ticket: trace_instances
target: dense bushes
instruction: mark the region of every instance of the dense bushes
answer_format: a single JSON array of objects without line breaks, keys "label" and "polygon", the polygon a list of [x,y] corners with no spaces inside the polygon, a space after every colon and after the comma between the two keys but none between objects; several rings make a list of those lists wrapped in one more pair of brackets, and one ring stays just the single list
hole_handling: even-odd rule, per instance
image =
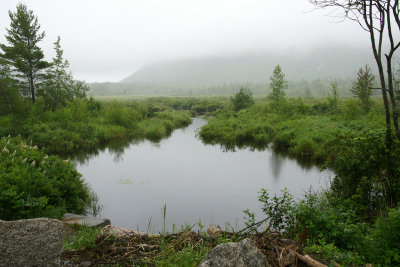
[{"label": "dense bushes", "polygon": [[1,191],[0,198],[0,219],[7,220],[11,220],[46,216],[45,217],[59,218],[66,212],[72,212],[80,214],[85,213],[87,207],[91,204],[90,193],[88,187],[84,184],[80,174],[76,170],[73,164],[67,161],[63,161],[59,158],[55,156],[47,156],[35,146],[26,144],[21,138],[4,137],[0,139],[0,187]]},{"label": "dense bushes", "polygon": [[0,117],[0,132],[3,136],[8,134],[15,135],[20,134],[28,140],[32,140],[33,143],[44,149],[49,153],[70,154],[80,150],[92,150],[113,140],[130,140],[134,138],[148,138],[152,140],[158,140],[169,135],[174,129],[188,125],[191,121],[189,112],[185,111],[178,111],[174,112],[170,111],[164,106],[156,107],[147,103],[119,103],[115,102],[109,103],[102,103],[89,99],[78,99],[73,102],[68,103],[65,107],[61,107],[54,111],[47,109],[43,102],[39,100],[35,103],[27,116],[25,120],[19,120],[18,127],[12,122],[13,116]]},{"label": "dense bushes", "polygon": [[379,131],[368,131],[361,135],[351,139],[345,139],[339,140],[339,145],[343,148],[338,153],[336,161],[330,164],[336,175],[331,188],[340,196],[346,198],[351,198],[367,210],[378,210],[396,205],[400,200],[400,190],[398,178],[400,175],[400,144],[392,137],[391,132],[387,133],[384,129]]},{"label": "dense bushes", "polygon": [[[276,151],[284,151],[300,159],[313,160],[322,163],[327,160],[334,160],[339,151],[343,140],[350,140],[365,133],[370,130],[377,131],[384,129],[384,122],[374,109],[367,115],[356,114],[349,117],[344,113],[347,109],[347,101],[336,114],[326,113],[305,104],[299,99],[287,100],[279,115],[263,101],[249,108],[235,112],[229,109],[225,109],[209,120],[208,124],[202,127],[199,134],[203,141],[207,143],[219,143],[229,148],[246,146],[263,149],[271,144]],[[356,115],[358,120],[353,120]]]},{"label": "dense bushes", "polygon": [[254,104],[254,99],[253,99],[251,91],[249,89],[242,87],[241,87],[237,93],[232,97],[231,96],[231,100],[233,107],[234,111],[238,111],[242,109],[247,108]]},{"label": "dense bushes", "polygon": [[[283,189],[281,195],[269,196],[267,190],[261,189],[259,199],[263,211],[270,219],[271,230],[280,230],[286,237],[295,239],[302,242],[305,246],[305,250],[321,260],[329,262],[334,261],[346,266],[360,266],[369,263],[379,266],[398,266],[400,262],[399,253],[400,249],[400,207],[390,209],[375,218],[372,225],[357,213],[358,204],[348,199],[338,198],[330,191],[320,193],[308,192],[303,199],[297,202],[293,201],[293,196]],[[251,212],[246,209],[246,213],[251,216]]]}]

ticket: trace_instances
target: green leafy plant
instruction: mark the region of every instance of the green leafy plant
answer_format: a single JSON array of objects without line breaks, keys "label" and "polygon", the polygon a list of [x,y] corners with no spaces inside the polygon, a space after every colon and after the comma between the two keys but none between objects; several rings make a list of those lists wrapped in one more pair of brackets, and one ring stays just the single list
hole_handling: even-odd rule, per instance
[{"label": "green leafy plant", "polygon": [[89,189],[71,162],[62,160],[56,156],[48,156],[34,145],[25,143],[21,138],[3,137],[0,141],[0,218],[4,220],[13,220],[26,218],[43,217],[59,218],[66,212],[71,212],[81,214],[85,213],[92,202],[89,196]]},{"label": "green leafy plant", "polygon": [[251,91],[249,89],[242,87],[241,87],[237,93],[232,97],[231,96],[231,100],[233,107],[234,111],[238,111],[242,109],[247,108],[254,104],[254,99],[253,99]]},{"label": "green leafy plant", "polygon": [[281,195],[279,196],[275,195],[275,196],[271,198],[267,190],[262,188],[259,194],[258,199],[262,204],[262,210],[270,219],[271,229],[277,231],[290,231],[291,228],[294,222],[294,216],[293,212],[295,208],[293,197],[286,189],[281,190]]}]

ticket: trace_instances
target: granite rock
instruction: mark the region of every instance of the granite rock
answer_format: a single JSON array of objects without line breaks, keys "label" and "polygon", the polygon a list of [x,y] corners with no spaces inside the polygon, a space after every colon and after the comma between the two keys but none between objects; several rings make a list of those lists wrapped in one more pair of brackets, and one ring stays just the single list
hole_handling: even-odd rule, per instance
[{"label": "granite rock", "polygon": [[205,259],[199,266],[200,267],[224,266],[229,267],[245,267],[249,266],[256,267],[261,267],[270,266],[266,258],[258,249],[255,244],[252,240],[247,238],[240,242],[233,242],[229,243],[221,244],[212,249],[207,255]]},{"label": "granite rock", "polygon": [[35,219],[30,219],[14,221],[0,221],[0,266],[60,266],[60,257],[62,250],[62,224],[59,220],[44,218],[39,218]]}]

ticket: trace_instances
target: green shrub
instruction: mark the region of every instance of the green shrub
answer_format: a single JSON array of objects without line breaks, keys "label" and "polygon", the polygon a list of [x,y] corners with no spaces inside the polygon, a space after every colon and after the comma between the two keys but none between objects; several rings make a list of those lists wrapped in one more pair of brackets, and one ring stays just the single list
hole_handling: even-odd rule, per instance
[{"label": "green shrub", "polygon": [[400,207],[396,207],[398,208],[389,209],[387,213],[378,217],[375,223],[373,228],[366,237],[363,243],[364,251],[364,255],[368,260],[369,262],[378,263],[384,266],[400,266]]},{"label": "green shrub", "polygon": [[293,140],[295,136],[295,135],[294,131],[285,131],[281,132],[278,132],[275,137],[273,141],[274,149],[279,150],[286,150],[292,146]]},{"label": "green shrub", "polygon": [[134,123],[140,120],[142,115],[137,112],[135,112],[135,110],[130,109],[120,103],[114,102],[112,105],[105,110],[105,115],[106,121],[110,124],[122,126],[129,129],[134,127]]},{"label": "green shrub", "polygon": [[[400,186],[398,179],[400,172],[400,144],[394,140],[391,131],[388,133],[384,130],[378,131],[369,131],[357,137],[341,140],[340,145],[342,148],[338,154],[337,159],[331,166],[336,175],[332,185],[333,191],[343,198],[350,198],[363,206],[368,210],[382,208],[386,206],[394,206],[400,199]],[[388,153],[387,144],[390,148],[391,153]]]},{"label": "green shrub", "polygon": [[87,207],[91,204],[89,198],[89,190],[71,162],[66,162],[55,156],[47,156],[35,146],[29,145],[24,142],[19,138],[4,137],[0,139],[0,206],[0,218],[4,220],[13,220],[25,218],[44,217],[60,218],[66,212],[71,212],[80,214],[85,213]]},{"label": "green shrub", "polygon": [[258,199],[262,206],[262,210],[269,218],[270,223],[272,230],[279,231],[279,232],[284,231],[287,233],[289,233],[294,221],[293,211],[295,210],[295,203],[291,194],[286,189],[282,190],[280,196],[275,195],[275,196],[271,198],[268,193],[267,189],[262,189],[259,193]]},{"label": "green shrub", "polygon": [[159,141],[159,140],[167,135],[167,132],[165,127],[161,125],[149,125],[145,130],[145,137],[153,141]]},{"label": "green shrub", "polygon": [[242,109],[247,108],[254,104],[254,99],[253,99],[251,91],[249,89],[242,87],[241,87],[237,93],[232,97],[231,96],[231,100],[233,107],[234,111],[238,111]]}]

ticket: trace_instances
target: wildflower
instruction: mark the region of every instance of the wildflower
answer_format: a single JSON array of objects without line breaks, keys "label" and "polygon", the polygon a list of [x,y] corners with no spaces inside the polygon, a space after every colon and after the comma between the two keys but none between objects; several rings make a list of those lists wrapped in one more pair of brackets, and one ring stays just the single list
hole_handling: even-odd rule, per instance
[{"label": "wildflower", "polygon": [[29,165],[34,166],[35,166],[35,160]]},{"label": "wildflower", "polygon": [[5,146],[2,151],[6,153],[9,153],[9,151],[6,146]]},{"label": "wildflower", "polygon": [[27,160],[27,158],[26,158],[21,162],[26,162]]}]

